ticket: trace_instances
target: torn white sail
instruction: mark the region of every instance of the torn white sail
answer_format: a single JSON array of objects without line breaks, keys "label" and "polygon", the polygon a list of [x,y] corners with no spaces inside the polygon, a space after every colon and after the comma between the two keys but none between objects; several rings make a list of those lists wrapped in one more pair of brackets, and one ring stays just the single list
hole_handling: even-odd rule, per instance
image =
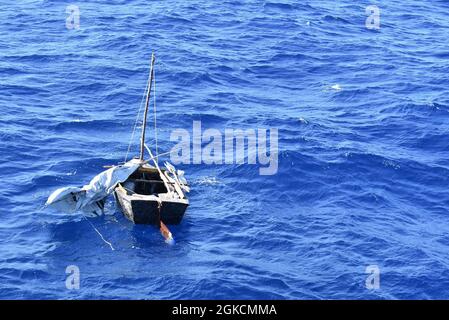
[{"label": "torn white sail", "polygon": [[105,197],[112,193],[117,184],[126,181],[130,175],[135,172],[142,162],[137,159],[133,159],[120,166],[115,166],[99,174],[92,179],[89,184],[82,187],[66,187],[58,189],[51,194],[48,198],[46,205],[50,205],[60,210],[67,212],[73,212],[81,210],[87,213],[102,214],[103,210],[103,201]]}]

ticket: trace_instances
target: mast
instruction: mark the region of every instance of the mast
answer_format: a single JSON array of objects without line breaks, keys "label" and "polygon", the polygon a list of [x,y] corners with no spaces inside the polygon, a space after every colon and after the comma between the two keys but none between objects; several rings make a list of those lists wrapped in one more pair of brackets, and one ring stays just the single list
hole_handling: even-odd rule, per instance
[{"label": "mast", "polygon": [[154,71],[153,71],[155,59],[155,57],[154,53],[152,53],[151,62],[150,74],[150,78],[146,98],[144,114],[142,129],[140,149],[140,160],[144,160],[144,154],[145,134],[146,128],[147,116],[150,98],[150,96],[153,80]]}]

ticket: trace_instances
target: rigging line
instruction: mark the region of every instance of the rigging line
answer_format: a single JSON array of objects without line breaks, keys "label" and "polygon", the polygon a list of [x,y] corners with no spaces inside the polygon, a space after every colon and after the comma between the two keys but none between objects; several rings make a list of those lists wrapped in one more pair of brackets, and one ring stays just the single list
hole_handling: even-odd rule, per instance
[{"label": "rigging line", "polygon": [[106,244],[108,244],[112,251],[114,251],[115,250],[111,243],[105,239],[101,233],[99,231],[87,218],[83,213],[82,215],[84,218],[91,226]]},{"label": "rigging line", "polygon": [[131,146],[134,138],[136,129],[138,124],[138,120],[140,115],[143,103],[144,97],[144,95],[141,100],[141,101],[138,112],[136,116],[136,117],[133,128],[130,140],[128,146],[127,151],[125,155],[125,162],[127,161],[128,155],[130,151]]},{"label": "rigging line", "polygon": [[145,144],[144,145],[144,146],[150,155],[153,160],[153,162],[166,188],[169,195],[171,196],[172,191],[173,192],[169,185],[168,181],[163,173],[160,168],[157,161],[155,160],[154,159],[153,155],[149,147]]},{"label": "rigging line", "polygon": [[155,145],[156,161],[158,161],[158,145],[157,128],[157,124],[156,105],[156,82],[155,73],[153,70],[154,87],[154,91],[153,89],[154,95],[154,105],[153,103],[154,109],[154,129],[155,141]]},{"label": "rigging line", "polygon": [[[151,155],[149,159],[145,160],[146,163],[160,156],[167,155],[172,153],[172,151],[167,151],[169,152],[165,152],[160,154],[156,154],[156,155],[151,157]],[[145,147],[148,148],[148,147],[145,143]],[[148,152],[148,149],[147,150]]]},{"label": "rigging line", "polygon": [[[144,93],[142,97],[138,112],[136,116],[130,140],[128,146],[127,151],[125,157],[125,161],[126,163],[127,159],[134,137],[135,133],[138,123],[138,119],[139,119],[143,104],[145,96],[145,92]],[[147,85],[145,89],[145,90],[146,91],[148,87],[148,79],[147,81]]]},{"label": "rigging line", "polygon": [[132,142],[134,138],[135,133],[137,126],[139,116],[141,112],[142,106],[143,97],[142,99],[134,124],[130,140],[127,148],[127,152],[126,152],[124,161],[125,161],[126,163],[127,159],[131,146]]},{"label": "rigging line", "polygon": [[126,163],[127,159],[135,133],[140,115],[146,94],[149,85],[150,75],[149,75],[147,79],[146,84],[145,90],[142,97],[139,108],[134,124],[131,137],[128,146],[127,151],[125,157],[125,161]]}]

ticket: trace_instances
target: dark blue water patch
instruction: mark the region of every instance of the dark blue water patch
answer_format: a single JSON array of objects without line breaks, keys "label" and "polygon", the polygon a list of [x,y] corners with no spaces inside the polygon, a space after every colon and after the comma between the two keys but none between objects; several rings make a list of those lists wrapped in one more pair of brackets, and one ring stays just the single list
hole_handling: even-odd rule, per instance
[{"label": "dark blue water patch", "polygon": [[265,2],[264,4],[264,8],[271,9],[269,8],[279,9],[282,11],[287,11],[287,12],[291,10],[296,6],[293,5],[288,3],[274,2]]},{"label": "dark blue water patch", "polygon": [[8,96],[12,96],[21,95],[19,96],[36,95],[40,94],[43,95],[49,95],[50,93],[51,92],[41,87],[31,86],[27,86],[16,84],[18,85],[5,85],[0,88],[0,93],[1,91],[3,95]]},{"label": "dark blue water patch", "polygon": [[35,53],[33,54],[17,55],[5,56],[6,61],[15,62],[23,62],[36,64],[37,63],[51,63],[59,61],[64,61],[62,60],[72,58],[76,58],[80,57],[78,55],[69,53],[65,54],[43,54]]},{"label": "dark blue water patch", "polygon": [[277,53],[269,59],[269,61],[282,63],[283,62],[300,62],[305,60],[316,59],[315,57],[312,57],[305,54],[299,53]]}]

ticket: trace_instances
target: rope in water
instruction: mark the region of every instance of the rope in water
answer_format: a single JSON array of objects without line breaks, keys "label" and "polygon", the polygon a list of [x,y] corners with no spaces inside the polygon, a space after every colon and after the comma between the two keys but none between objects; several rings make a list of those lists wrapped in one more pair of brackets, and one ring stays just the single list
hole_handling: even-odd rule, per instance
[{"label": "rope in water", "polygon": [[115,250],[111,243],[105,239],[98,229],[91,223],[91,220],[90,222],[84,214],[82,215],[84,218],[91,226],[106,244],[108,244],[112,251],[114,251]]}]

